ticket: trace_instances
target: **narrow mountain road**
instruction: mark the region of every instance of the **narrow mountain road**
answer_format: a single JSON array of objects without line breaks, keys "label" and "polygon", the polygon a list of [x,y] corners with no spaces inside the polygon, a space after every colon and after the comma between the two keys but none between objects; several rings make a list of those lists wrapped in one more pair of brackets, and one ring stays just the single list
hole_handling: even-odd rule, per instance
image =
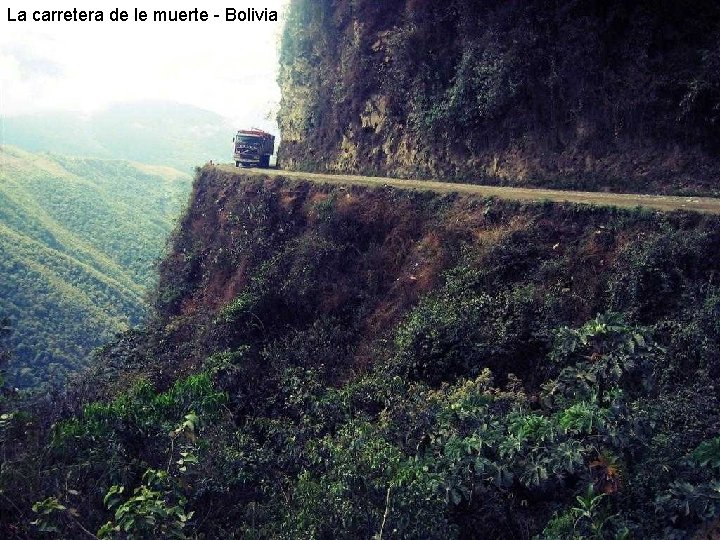
[{"label": "narrow mountain road", "polygon": [[504,187],[419,180],[405,180],[383,177],[373,177],[350,175],[309,173],[276,169],[238,169],[231,165],[217,165],[220,170],[256,176],[282,177],[321,183],[375,187],[388,186],[401,189],[432,191],[442,193],[465,193],[508,200],[533,202],[552,201],[628,208],[643,207],[663,211],[686,210],[709,214],[720,214],[720,198],[671,196],[554,190],[555,189]]}]

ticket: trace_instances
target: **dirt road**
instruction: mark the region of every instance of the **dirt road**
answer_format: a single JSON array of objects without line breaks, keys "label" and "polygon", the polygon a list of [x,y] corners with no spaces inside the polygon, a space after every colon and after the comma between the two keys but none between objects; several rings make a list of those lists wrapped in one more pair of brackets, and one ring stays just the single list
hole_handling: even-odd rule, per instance
[{"label": "dirt road", "polygon": [[395,188],[414,190],[426,190],[443,193],[456,192],[516,201],[540,202],[544,201],[576,203],[629,208],[642,207],[664,211],[687,210],[710,214],[720,214],[720,198],[698,197],[688,197],[596,192],[569,191],[535,188],[502,187],[440,182],[435,181],[405,180],[383,177],[375,177],[310,173],[272,169],[238,169],[231,165],[217,165],[220,169],[230,172],[238,172],[255,176],[284,177],[322,183],[346,185],[357,185],[373,187],[390,186]]}]

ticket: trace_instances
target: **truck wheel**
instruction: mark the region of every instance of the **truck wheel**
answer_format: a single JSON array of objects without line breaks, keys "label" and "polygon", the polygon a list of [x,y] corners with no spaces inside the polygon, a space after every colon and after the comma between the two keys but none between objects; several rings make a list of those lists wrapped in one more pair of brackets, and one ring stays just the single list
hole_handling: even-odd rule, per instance
[{"label": "truck wheel", "polygon": [[240,166],[240,161],[235,161],[235,164],[236,168]]},{"label": "truck wheel", "polygon": [[269,168],[269,164],[270,156],[266,155],[265,155],[261,157],[260,166],[262,168]]}]

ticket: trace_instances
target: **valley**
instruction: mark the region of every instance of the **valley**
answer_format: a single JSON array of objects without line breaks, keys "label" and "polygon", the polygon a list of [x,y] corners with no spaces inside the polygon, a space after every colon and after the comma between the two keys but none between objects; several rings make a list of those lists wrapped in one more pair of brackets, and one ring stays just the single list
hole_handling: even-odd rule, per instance
[{"label": "valley", "polygon": [[7,368],[8,381],[16,387],[37,387],[61,383],[69,375],[88,366],[91,351],[116,334],[142,322],[147,314],[147,297],[154,283],[154,268],[189,186],[189,176],[170,168],[116,161],[34,154],[4,146],[0,153],[0,295],[3,316],[9,318],[13,332],[11,340],[14,356]]}]

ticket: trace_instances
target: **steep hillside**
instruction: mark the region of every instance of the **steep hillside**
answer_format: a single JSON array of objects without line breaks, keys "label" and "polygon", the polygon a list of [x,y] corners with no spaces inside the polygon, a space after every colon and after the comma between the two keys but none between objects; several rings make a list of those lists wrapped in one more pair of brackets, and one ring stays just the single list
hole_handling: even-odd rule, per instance
[{"label": "steep hillside", "polygon": [[608,1],[541,2],[396,0],[344,2],[292,0],[282,42],[280,83],[283,93],[279,122],[284,140],[278,161],[286,168],[313,171],[337,171],[421,178],[430,177],[488,183],[639,192],[718,193],[720,134],[720,4],[710,0],[695,2]]},{"label": "steep hillside", "polygon": [[173,169],[121,162],[33,154],[4,146],[0,153],[0,295],[3,314],[12,321],[14,357],[9,367],[9,380],[13,385],[30,386],[62,380],[66,372],[83,366],[91,349],[143,318],[146,308],[145,291],[154,284],[154,266],[189,188],[189,177]]},{"label": "steep hillside", "polygon": [[75,538],[85,529],[104,538],[121,538],[125,530],[139,536],[293,538],[634,538],[686,537],[718,514],[720,328],[719,319],[720,222],[717,217],[546,204],[524,205],[477,197],[313,184],[296,180],[257,178],[206,166],[196,180],[191,201],[162,264],[153,320],[146,328],[128,333],[107,346],[93,372],[70,387],[61,401],[36,406],[32,414],[11,416],[1,424],[0,531],[10,538],[44,527],[58,538]]},{"label": "steep hillside", "polygon": [[127,160],[150,164],[170,166],[189,174],[196,165],[212,160],[228,159],[234,127],[225,119],[214,113],[194,107],[170,102],[151,101],[119,104],[88,115],[73,113],[47,113],[35,115],[11,117],[4,120],[3,142],[34,152],[46,151],[67,155],[98,158]]}]

